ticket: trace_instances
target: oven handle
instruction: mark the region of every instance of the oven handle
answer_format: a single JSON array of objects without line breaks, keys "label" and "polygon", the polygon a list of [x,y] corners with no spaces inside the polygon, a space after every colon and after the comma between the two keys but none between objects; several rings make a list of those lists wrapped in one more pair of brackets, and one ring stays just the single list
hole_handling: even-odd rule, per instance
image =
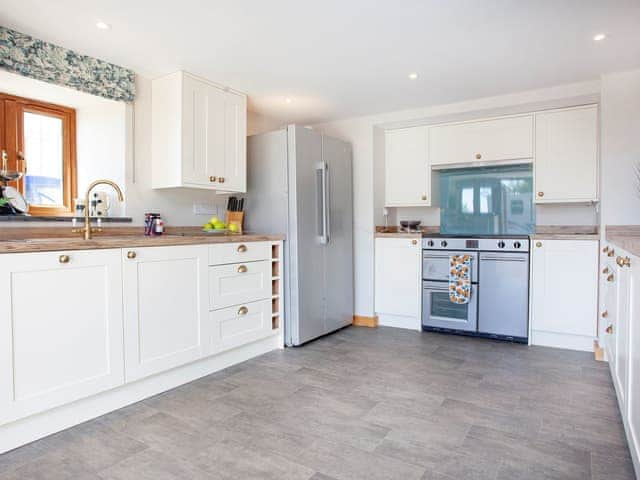
[{"label": "oven handle", "polygon": [[514,256],[482,256],[480,260],[501,261],[523,262],[527,262],[527,258],[522,256],[518,257]]}]

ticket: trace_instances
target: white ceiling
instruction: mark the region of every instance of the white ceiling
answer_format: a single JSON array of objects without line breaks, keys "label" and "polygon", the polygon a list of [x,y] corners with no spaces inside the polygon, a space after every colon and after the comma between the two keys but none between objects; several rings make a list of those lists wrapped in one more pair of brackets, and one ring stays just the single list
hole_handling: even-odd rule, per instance
[{"label": "white ceiling", "polygon": [[[287,121],[310,123],[354,116],[451,102],[597,78],[602,73],[640,66],[640,0],[170,0],[2,0],[0,23],[51,42],[131,68],[145,76],[155,77],[180,68],[249,93],[251,110]],[[94,26],[99,19],[112,25],[112,30],[100,31]],[[596,44],[592,39],[594,33],[605,32],[609,38]],[[410,71],[419,73],[418,80],[408,80]]]}]

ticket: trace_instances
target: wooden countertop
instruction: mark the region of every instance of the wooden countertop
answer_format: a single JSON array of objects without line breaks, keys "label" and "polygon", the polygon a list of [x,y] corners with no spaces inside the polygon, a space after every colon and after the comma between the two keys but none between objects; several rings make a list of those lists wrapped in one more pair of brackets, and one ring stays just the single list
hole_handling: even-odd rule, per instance
[{"label": "wooden countertop", "polygon": [[85,240],[79,236],[75,237],[48,237],[21,239],[0,240],[0,253],[16,253],[58,251],[102,249],[184,245],[211,244],[242,242],[277,241],[284,240],[285,235],[253,234],[216,234],[194,233],[181,233],[147,237],[141,234],[135,235],[98,235],[90,240]]},{"label": "wooden countertop", "polygon": [[599,240],[598,226],[564,225],[538,225],[536,228],[536,233],[531,236],[532,239],[559,240]]},{"label": "wooden countertop", "polygon": [[631,254],[636,256],[640,256],[640,225],[630,225],[626,226],[606,226],[606,239],[613,244],[625,250]]}]

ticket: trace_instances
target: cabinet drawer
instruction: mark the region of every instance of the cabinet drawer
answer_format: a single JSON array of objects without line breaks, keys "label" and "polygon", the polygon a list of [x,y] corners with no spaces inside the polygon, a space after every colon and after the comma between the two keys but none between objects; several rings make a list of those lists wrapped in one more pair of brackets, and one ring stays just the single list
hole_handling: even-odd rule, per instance
[{"label": "cabinet drawer", "polygon": [[209,286],[210,309],[213,310],[271,297],[271,261],[263,261],[224,265],[209,267]]},{"label": "cabinet drawer", "polygon": [[210,320],[213,325],[213,336],[214,350],[218,352],[239,346],[264,338],[273,333],[271,319],[271,300],[256,301],[210,312]]},{"label": "cabinet drawer", "polygon": [[209,265],[227,264],[231,263],[248,262],[262,260],[271,260],[271,244],[268,242],[248,242],[246,243],[233,243],[214,245],[209,248]]}]

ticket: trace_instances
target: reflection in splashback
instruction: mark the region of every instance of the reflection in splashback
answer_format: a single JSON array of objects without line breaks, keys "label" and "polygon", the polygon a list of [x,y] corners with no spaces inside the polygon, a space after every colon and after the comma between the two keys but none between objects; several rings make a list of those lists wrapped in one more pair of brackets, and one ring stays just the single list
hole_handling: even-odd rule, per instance
[{"label": "reflection in splashback", "polygon": [[445,170],[440,171],[440,232],[447,234],[473,235],[532,234],[535,230],[535,209],[533,195],[533,178],[532,165],[522,165],[495,167],[480,167]]}]

